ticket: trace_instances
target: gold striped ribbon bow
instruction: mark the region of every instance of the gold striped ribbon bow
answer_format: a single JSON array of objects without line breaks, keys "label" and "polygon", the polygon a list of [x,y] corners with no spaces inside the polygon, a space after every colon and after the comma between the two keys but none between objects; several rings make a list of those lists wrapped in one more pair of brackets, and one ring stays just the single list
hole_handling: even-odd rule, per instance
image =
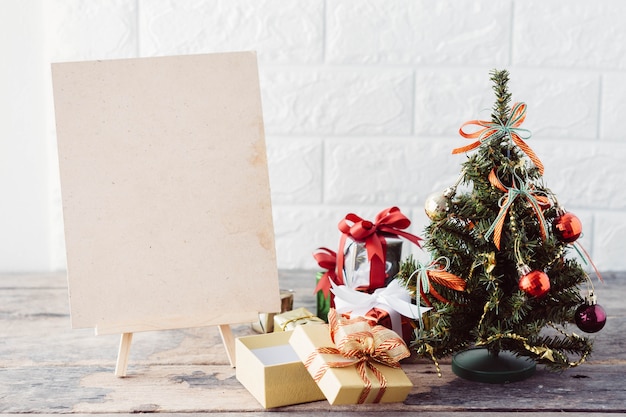
[{"label": "gold striped ribbon bow", "polygon": [[[330,335],[336,347],[321,347],[312,352],[304,363],[316,382],[320,381],[328,369],[355,366],[364,386],[358,400],[359,404],[365,403],[372,390],[372,382],[368,375],[368,369],[380,384],[375,398],[372,402],[376,403],[380,402],[386,390],[387,382],[385,376],[374,364],[380,364],[394,368],[400,368],[399,361],[411,355],[402,338],[396,333],[380,325],[371,326],[368,320],[363,317],[359,317],[348,319],[339,315],[336,310],[331,308],[328,315]],[[322,355],[341,355],[340,360],[320,360]]]}]

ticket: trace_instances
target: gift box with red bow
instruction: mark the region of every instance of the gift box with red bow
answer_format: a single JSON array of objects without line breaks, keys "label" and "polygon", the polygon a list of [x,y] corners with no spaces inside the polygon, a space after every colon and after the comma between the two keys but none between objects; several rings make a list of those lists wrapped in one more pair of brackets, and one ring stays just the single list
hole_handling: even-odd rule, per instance
[{"label": "gift box with red bow", "polygon": [[318,248],[313,255],[318,265],[326,271],[318,275],[315,291],[318,303],[318,317],[326,319],[327,309],[334,306],[333,296],[330,292],[331,284],[343,285],[365,292],[372,292],[379,288],[385,287],[397,274],[401,262],[403,238],[419,246],[421,238],[405,231],[412,223],[396,206],[380,211],[373,222],[364,219],[353,213],[349,213],[339,222],[338,227],[341,233],[338,252],[333,251],[327,248]]},{"label": "gift box with red bow", "polygon": [[379,212],[373,221],[366,220],[353,213],[348,214],[339,223],[338,227],[341,233],[336,265],[336,284],[343,285],[362,291],[370,292],[386,286],[395,276],[398,271],[402,253],[402,237],[419,246],[420,238],[405,231],[411,224],[410,220],[402,213],[398,207],[392,207]]},{"label": "gift box with red bow", "polygon": [[365,318],[347,319],[338,315],[334,309],[329,309],[329,325],[299,326],[295,328],[289,342],[331,405],[388,402],[403,402],[412,388],[412,384],[400,366],[399,361],[409,356],[410,352],[401,337],[391,330],[379,325],[372,326]]},{"label": "gift box with red bow", "polygon": [[410,344],[414,336],[415,322],[420,321],[424,313],[432,309],[412,302],[411,291],[397,280],[392,280],[387,287],[377,289],[372,293],[366,293],[344,286],[333,285],[331,291],[334,295],[335,308],[338,313],[350,318],[363,317],[373,325],[377,324],[389,328],[402,337],[406,344]]},{"label": "gift box with red bow", "polygon": [[344,250],[344,261],[343,274],[345,285],[360,291],[371,291],[381,287],[378,285],[386,286],[396,275],[399,271],[403,247],[403,239],[385,233],[380,235],[382,247],[384,255],[384,279],[377,280],[378,276],[383,277],[382,270],[372,278],[372,269],[367,250],[366,242],[355,241],[350,238],[346,239],[346,246]]}]

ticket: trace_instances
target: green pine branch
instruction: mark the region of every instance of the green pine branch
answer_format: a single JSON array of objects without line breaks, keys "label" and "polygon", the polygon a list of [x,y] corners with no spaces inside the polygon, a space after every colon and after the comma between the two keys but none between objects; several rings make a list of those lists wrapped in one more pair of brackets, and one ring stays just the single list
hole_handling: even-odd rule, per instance
[{"label": "green pine branch", "polygon": [[492,118],[492,122],[498,122],[505,123],[508,121],[510,113],[510,105],[511,95],[508,89],[509,73],[507,70],[494,70],[491,71],[491,80],[493,83],[493,87],[496,97],[495,103],[493,107]]}]

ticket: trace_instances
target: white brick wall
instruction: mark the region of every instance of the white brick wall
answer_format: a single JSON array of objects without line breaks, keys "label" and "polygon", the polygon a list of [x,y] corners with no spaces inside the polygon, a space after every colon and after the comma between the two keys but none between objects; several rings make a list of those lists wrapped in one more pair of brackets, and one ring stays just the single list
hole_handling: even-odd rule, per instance
[{"label": "white brick wall", "polygon": [[48,157],[45,124],[44,92],[43,53],[41,19],[39,4],[36,0],[23,0],[9,5],[0,2],[0,30],[4,32],[0,36],[0,271],[42,270],[50,267],[50,256],[51,243],[49,232],[48,212],[49,208],[47,172]]},{"label": "white brick wall", "polygon": [[[602,270],[626,270],[622,248],[626,243],[626,189],[622,186],[626,141],[623,125],[626,103],[626,5],[623,0],[437,0],[44,0],[29,0],[41,6],[44,18],[45,62],[202,53],[253,49],[258,51],[275,220],[279,268],[317,268],[310,253],[319,246],[337,247],[337,222],[350,211],[370,218],[384,208],[397,204],[413,221],[412,232],[421,234],[426,221],[422,206],[427,195],[453,184],[464,157],[449,154],[452,148],[466,144],[456,131],[465,120],[488,117],[493,98],[488,72],[495,67],[510,70],[513,98],[528,103],[528,116],[524,126],[534,133],[529,143],[546,165],[545,181],[566,207],[583,219],[585,231],[581,241]],[[33,257],[50,260],[33,264],[64,268],[58,182],[53,176],[49,193],[45,249],[33,247]],[[0,237],[6,248],[19,237],[15,233]],[[8,202],[16,202],[15,190],[2,188]],[[28,264],[2,262],[0,269],[15,267],[26,269]],[[55,139],[47,117],[49,136],[47,144]],[[3,106],[12,105],[11,98],[0,97]],[[54,152],[48,151],[50,164],[55,166]],[[40,223],[41,214],[29,212]],[[23,54],[33,53],[24,43]],[[24,0],[8,0],[16,5]],[[44,167],[38,175],[48,175]]]}]

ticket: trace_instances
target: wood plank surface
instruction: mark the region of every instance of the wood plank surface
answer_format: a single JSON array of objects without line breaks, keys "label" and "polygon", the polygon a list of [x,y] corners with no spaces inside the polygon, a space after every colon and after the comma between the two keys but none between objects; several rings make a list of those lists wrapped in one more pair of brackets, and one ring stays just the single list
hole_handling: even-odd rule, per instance
[{"label": "wood plank surface", "polygon": [[[115,415],[145,412],[174,413],[213,413],[259,415],[265,411],[235,378],[235,370],[231,367],[217,327],[195,328],[133,334],[126,378],[119,378],[114,375],[120,335],[95,336],[92,330],[71,330],[65,275],[0,275],[0,415],[28,413],[46,415],[62,413]],[[324,415],[332,411],[345,416],[384,412],[386,417],[407,413],[418,413],[423,416],[502,415],[510,412],[516,416],[535,415],[550,416],[566,412],[591,416],[626,414],[626,336],[625,273],[604,273],[605,283],[596,285],[599,302],[607,311],[609,316],[606,327],[595,336],[596,341],[593,356],[583,365],[561,373],[552,373],[539,366],[534,376],[524,381],[499,385],[475,383],[458,378],[451,372],[449,359],[442,360],[442,377],[438,377],[430,360],[410,358],[402,366],[415,386],[405,403],[377,405],[330,406],[325,400],[275,409],[295,415]],[[280,271],[281,288],[295,290],[294,307],[306,307],[314,311],[314,273],[303,271]],[[255,333],[248,324],[231,326],[234,337]]]}]

